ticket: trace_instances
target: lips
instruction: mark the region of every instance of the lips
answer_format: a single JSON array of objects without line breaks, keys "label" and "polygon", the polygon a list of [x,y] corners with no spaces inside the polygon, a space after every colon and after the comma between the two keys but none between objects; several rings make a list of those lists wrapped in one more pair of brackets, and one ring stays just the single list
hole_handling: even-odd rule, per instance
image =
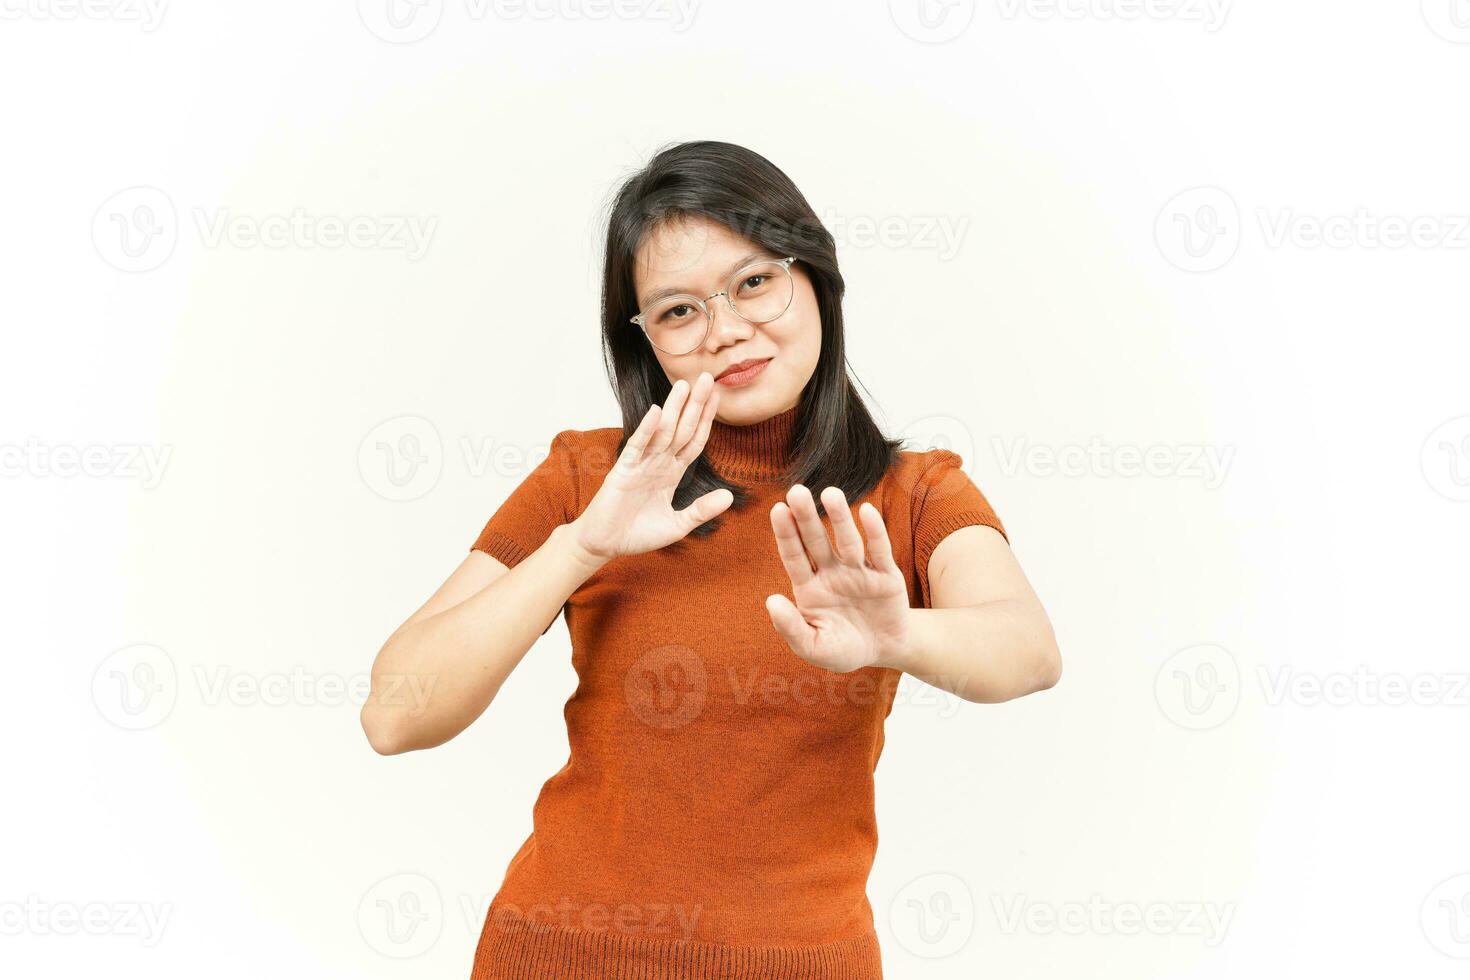
[{"label": "lips", "polygon": [[764,362],[770,360],[770,358],[754,358],[741,361],[728,366],[715,376],[717,380],[731,374],[746,370],[756,365]]}]

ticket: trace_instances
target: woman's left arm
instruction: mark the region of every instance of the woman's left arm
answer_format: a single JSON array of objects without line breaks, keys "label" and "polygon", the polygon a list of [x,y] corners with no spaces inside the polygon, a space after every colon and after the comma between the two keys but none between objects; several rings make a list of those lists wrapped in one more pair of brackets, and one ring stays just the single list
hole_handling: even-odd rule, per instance
[{"label": "woman's left arm", "polygon": [[910,608],[905,577],[896,563],[882,518],[870,502],[859,507],[860,529],[840,488],[825,488],[823,502],[832,523],[833,538],[830,542],[809,489],[798,483],[770,512],[775,545],[792,583],[792,596],[769,595],[765,603],[773,626],[798,656],[817,666],[842,673],[869,666],[896,668],[972,702],[996,703],[1053,687],[1061,675],[1060,655],[1050,620],[1001,533],[987,525],[965,525],[945,535],[934,548],[927,565],[930,608]]},{"label": "woman's left arm", "polygon": [[1061,657],[1049,618],[1004,537],[992,527],[972,524],[949,533],[934,550],[928,565],[931,608],[908,608],[905,643],[881,657],[875,665],[896,668],[972,702],[997,703],[1054,687],[1061,675]]}]

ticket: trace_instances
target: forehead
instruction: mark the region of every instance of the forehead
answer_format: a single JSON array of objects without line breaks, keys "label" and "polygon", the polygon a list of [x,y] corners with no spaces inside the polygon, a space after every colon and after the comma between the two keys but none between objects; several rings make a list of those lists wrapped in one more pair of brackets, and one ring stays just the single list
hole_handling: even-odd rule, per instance
[{"label": "forehead", "polygon": [[761,247],[723,225],[698,216],[673,218],[654,226],[643,237],[633,255],[633,280],[639,296],[666,288],[690,288],[730,272],[730,264],[751,253],[764,252]]}]

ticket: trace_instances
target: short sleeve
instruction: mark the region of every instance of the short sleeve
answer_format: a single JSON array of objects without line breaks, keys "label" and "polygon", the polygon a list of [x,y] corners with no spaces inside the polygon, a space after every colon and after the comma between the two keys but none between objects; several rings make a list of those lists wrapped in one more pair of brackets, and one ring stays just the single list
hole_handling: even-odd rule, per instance
[{"label": "short sleeve", "polygon": [[576,511],[578,486],[572,431],[562,431],[554,437],[546,457],[526,475],[492,514],[471,547],[495,558],[510,569],[536,550],[547,540],[555,528],[570,521]]},{"label": "short sleeve", "polygon": [[496,558],[508,567],[513,567],[543,544],[557,526],[569,522],[575,509],[577,486],[574,454],[569,431],[562,431],[554,437],[546,457],[527,474],[489,518],[472,546],[472,550],[480,550]]},{"label": "short sleeve", "polygon": [[914,520],[913,555],[922,608],[931,608],[928,567],[931,556],[941,541],[952,532],[966,526],[981,525],[992,527],[1009,541],[1004,526],[981,491],[961,467],[963,461],[960,455],[949,450],[935,449],[922,454],[929,458],[915,485],[911,512]]}]

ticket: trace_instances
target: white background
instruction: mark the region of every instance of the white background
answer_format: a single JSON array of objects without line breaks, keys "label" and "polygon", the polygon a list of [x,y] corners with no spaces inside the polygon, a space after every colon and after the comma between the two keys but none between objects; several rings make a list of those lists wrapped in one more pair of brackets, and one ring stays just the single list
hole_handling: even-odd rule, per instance
[{"label": "white background", "polygon": [[[497,6],[433,0],[393,28],[384,1],[232,4],[0,0],[3,383],[0,387],[5,662],[0,969],[11,977],[465,977],[488,899],[527,832],[536,791],[567,757],[561,707],[574,682],[560,619],[473,728],[440,749],[387,759],[373,755],[357,723],[363,683],[380,642],[460,561],[484,521],[562,431],[619,424],[597,347],[600,211],[615,184],[668,140],[712,137],[751,146],[790,174],[840,241],[851,363],[888,432],[956,449],[1001,516],[1058,629],[1066,670],[1055,690],[997,707],[962,704],[917,686],[902,690],[877,778],[881,842],[869,889],[890,978],[1462,976],[1470,950],[1466,648],[1466,548],[1470,543],[1470,230],[1464,93],[1470,89],[1470,4],[1072,0],[835,2]],[[334,247],[313,232],[359,218],[366,237]]]}]

